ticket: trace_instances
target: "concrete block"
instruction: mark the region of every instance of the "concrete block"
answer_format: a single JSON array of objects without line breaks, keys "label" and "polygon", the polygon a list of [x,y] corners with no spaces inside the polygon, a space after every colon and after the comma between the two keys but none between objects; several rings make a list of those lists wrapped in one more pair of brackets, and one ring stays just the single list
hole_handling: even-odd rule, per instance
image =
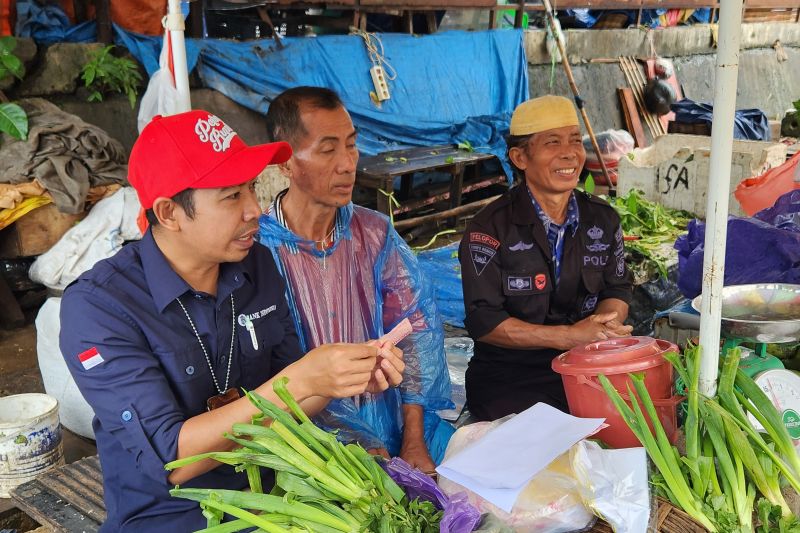
[{"label": "concrete block", "polygon": [[[708,189],[711,137],[672,134],[659,137],[652,146],[642,149],[635,149],[630,157],[624,157],[619,161],[618,194],[623,195],[634,189],[642,190],[646,198],[670,208],[685,210],[705,219]],[[760,174],[785,162],[786,146],[779,143],[734,140],[731,164],[731,179],[729,205],[729,214],[745,216],[733,193],[740,181]]]},{"label": "concrete block", "polygon": [[83,67],[90,59],[92,54],[104,46],[99,43],[82,44],[66,43],[57,43],[47,48],[38,67],[27,75],[16,92],[17,97],[45,96],[74,93],[80,82],[80,74]]}]

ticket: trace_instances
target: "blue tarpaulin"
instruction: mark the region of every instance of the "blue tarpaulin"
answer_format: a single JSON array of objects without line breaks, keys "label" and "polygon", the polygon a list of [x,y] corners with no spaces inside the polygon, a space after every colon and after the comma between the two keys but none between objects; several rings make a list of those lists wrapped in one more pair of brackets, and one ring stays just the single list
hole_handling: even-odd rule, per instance
[{"label": "blue tarpaulin", "polygon": [[[359,132],[358,147],[363,154],[372,155],[391,149],[469,141],[476,150],[495,154],[506,166],[504,138],[513,108],[528,98],[528,78],[522,30],[470,32],[453,31],[421,37],[403,34],[379,34],[387,60],[397,73],[396,79],[388,82],[391,98],[377,106],[369,97],[373,87],[369,72],[371,65],[362,37],[350,35],[288,38],[283,39],[284,49],[278,49],[272,40],[240,42],[216,40],[187,40],[187,52],[194,48],[199,49],[198,72],[205,85],[222,93],[244,106],[265,114],[271,100],[284,90],[299,85],[325,86],[339,92]],[[120,37],[135,56],[151,71],[160,50],[161,40],[120,32]]]},{"label": "blue tarpaulin", "polygon": [[444,322],[454,326],[464,327],[465,310],[463,300],[460,266],[457,256],[459,243],[454,243],[443,247],[419,252],[417,257],[420,268],[434,289],[434,296],[438,310]]},{"label": "blue tarpaulin", "polygon": [[[424,36],[401,34],[376,34],[383,46],[384,56],[397,73],[396,79],[388,81],[391,98],[377,106],[369,96],[374,89],[369,71],[372,66],[363,38],[356,35],[337,35],[284,38],[282,50],[271,40],[241,42],[212,39],[186,39],[187,61],[189,72],[196,68],[205,85],[218,91],[244,106],[265,114],[272,99],[286,89],[301,85],[315,85],[331,88],[340,94],[359,132],[358,147],[363,154],[372,155],[391,149],[468,141],[479,151],[493,153],[500,159],[509,178],[512,174],[505,157],[505,139],[512,110],[528,98],[528,74],[522,29],[474,32],[453,31]],[[38,40],[84,42],[97,35],[94,22],[71,27],[55,7],[51,11],[35,8],[28,15],[27,34]],[[144,66],[150,76],[157,70],[162,38],[135,34],[114,25],[115,42],[126,47]]]},{"label": "blue tarpaulin", "polygon": [[[397,73],[396,79],[388,82],[391,98],[377,106],[369,97],[373,87],[369,71],[372,66],[362,37],[347,35],[283,38],[284,49],[278,49],[272,40],[239,42],[213,39],[186,39],[188,70],[196,68],[205,85],[218,91],[244,106],[265,114],[271,100],[284,90],[301,85],[315,85],[331,88],[340,94],[359,132],[358,146],[363,155],[372,155],[391,149],[469,141],[476,150],[496,154],[510,177],[511,172],[505,157],[505,137],[512,110],[528,98],[528,73],[521,30],[469,32],[454,31],[425,36],[401,34],[378,34],[385,51],[385,57]],[[114,26],[115,42],[124,46],[141,62],[150,75],[157,70],[162,38],[135,34]]]},{"label": "blue tarpaulin", "polygon": [[[735,110],[734,125],[734,138],[743,140],[770,141],[771,134],[768,120],[764,112],[758,109]],[[693,101],[688,98],[671,104],[671,109],[675,114],[675,122],[691,124],[706,124],[710,127],[712,123],[713,113],[713,105]]]}]

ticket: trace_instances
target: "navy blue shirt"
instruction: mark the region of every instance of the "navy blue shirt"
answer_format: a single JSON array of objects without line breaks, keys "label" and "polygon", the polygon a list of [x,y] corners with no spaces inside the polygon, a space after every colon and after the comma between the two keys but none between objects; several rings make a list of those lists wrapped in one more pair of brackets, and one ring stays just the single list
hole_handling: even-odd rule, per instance
[{"label": "navy blue shirt", "polygon": [[[224,387],[231,341],[232,315],[231,294],[235,305],[235,335],[229,387],[254,389],[302,355],[285,298],[285,286],[269,251],[256,243],[242,262],[221,264],[216,296],[195,291],[170,267],[149,230],[141,241],[127,245],[111,258],[100,262],[66,289],[62,302],[60,346],[68,366],[82,394],[95,412],[93,423],[103,474],[107,520],[100,531],[161,531],[174,533],[202,528],[206,523],[196,502],[172,498],[165,464],[176,459],[178,436],[184,421],[205,411],[207,398],[218,394],[203,350],[176,298],[180,297],[204,344],[220,387]],[[221,466],[182,485],[188,487],[243,489],[247,484],[246,475],[234,473],[232,466]],[[247,325],[252,324],[255,342]]]}]

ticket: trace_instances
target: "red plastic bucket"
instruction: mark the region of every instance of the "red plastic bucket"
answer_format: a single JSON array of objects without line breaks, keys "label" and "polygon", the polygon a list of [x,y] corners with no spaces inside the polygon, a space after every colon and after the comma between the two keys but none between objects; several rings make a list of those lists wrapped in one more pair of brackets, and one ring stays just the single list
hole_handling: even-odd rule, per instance
[{"label": "red plastic bucket", "polygon": [[628,337],[597,342],[573,349],[555,358],[552,363],[553,370],[561,375],[571,415],[586,418],[605,418],[609,427],[597,433],[596,437],[615,448],[638,447],[642,445],[631,431],[602,388],[597,377],[600,373],[606,376],[627,402],[628,398],[628,373],[644,373],[646,386],[655,406],[660,421],[670,441],[674,443],[678,435],[676,407],[684,398],[673,394],[673,368],[662,356],[668,352],[678,352],[678,346],[667,341],[645,337]]}]

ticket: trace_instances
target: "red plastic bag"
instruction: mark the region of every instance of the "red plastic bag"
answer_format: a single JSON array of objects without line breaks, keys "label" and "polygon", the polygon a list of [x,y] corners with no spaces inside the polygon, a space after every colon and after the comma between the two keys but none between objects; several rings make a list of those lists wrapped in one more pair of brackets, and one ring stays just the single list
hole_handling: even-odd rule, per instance
[{"label": "red plastic bag", "polygon": [[734,192],[736,198],[743,210],[748,216],[752,216],[759,211],[772,207],[777,199],[783,195],[795,189],[800,189],[800,169],[797,165],[800,161],[800,151],[792,157],[792,158],[782,165],[771,169],[759,176],[746,179],[740,182]]}]

